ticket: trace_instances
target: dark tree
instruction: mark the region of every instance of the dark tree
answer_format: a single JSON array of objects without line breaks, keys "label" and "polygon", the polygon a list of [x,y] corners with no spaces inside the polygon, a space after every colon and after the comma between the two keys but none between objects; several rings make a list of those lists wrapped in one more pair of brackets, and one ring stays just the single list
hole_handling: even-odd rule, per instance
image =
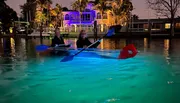
[{"label": "dark tree", "polygon": [[2,26],[3,32],[8,33],[9,33],[9,29],[12,25],[13,27],[12,22],[18,20],[17,13],[11,8],[7,5],[6,6],[5,0],[1,0],[0,3],[0,19],[2,23]]},{"label": "dark tree", "polygon": [[138,20],[139,18],[139,16],[135,14],[133,15],[132,16],[133,21],[134,20]]},{"label": "dark tree", "polygon": [[160,16],[167,16],[165,17],[169,18],[171,25],[171,36],[174,36],[174,20],[177,15],[178,10],[180,7],[180,0],[146,0],[147,2],[147,3],[152,10],[155,10],[157,15]]},{"label": "dark tree", "polygon": [[95,4],[98,4],[99,2],[99,0],[95,0]]},{"label": "dark tree", "polygon": [[67,7],[63,7],[62,10],[64,11],[68,11],[68,8]]}]

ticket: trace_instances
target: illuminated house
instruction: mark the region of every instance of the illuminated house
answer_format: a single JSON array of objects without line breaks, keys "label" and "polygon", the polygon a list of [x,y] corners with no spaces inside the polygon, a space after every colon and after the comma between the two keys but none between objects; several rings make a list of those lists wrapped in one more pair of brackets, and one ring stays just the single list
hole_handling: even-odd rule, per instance
[{"label": "illuminated house", "polygon": [[69,30],[73,32],[79,31],[80,24],[83,30],[84,29],[91,31],[93,30],[94,23],[95,19],[97,21],[98,31],[99,31],[103,32],[107,30],[108,27],[114,24],[113,22],[114,18],[111,12],[109,11],[107,11],[107,12],[103,14],[103,19],[101,19],[101,14],[98,10],[94,10],[94,2],[90,1],[92,2],[89,2],[84,12],[82,12],[81,18],[81,22],[80,19],[80,12],[71,10],[67,11],[63,11],[63,16],[64,18],[63,23],[63,27],[67,30]]},{"label": "illuminated house", "polygon": [[[87,32],[93,32],[94,26],[94,21],[97,21],[97,28],[98,32],[106,32],[108,29],[108,27],[115,24],[115,20],[113,14],[110,10],[105,12],[101,18],[101,13],[97,10],[94,9],[95,5],[95,2],[91,1],[90,1],[81,16],[81,21],[80,18],[80,12],[74,10],[70,10],[64,11],[62,13],[63,21],[61,21],[61,26],[60,28],[62,32],[79,32],[80,30],[80,26],[83,29],[87,30]],[[36,13],[37,13],[35,21],[39,23],[38,26],[40,26],[41,21],[44,20],[45,22],[44,16],[46,16],[42,14],[42,9],[40,5],[37,5],[36,8]],[[107,0],[105,1],[107,5],[112,6],[112,0]],[[50,8],[50,11],[54,9]],[[56,20],[55,22],[57,23]],[[52,27],[54,28],[53,25]],[[45,23],[44,21],[43,23]]]}]

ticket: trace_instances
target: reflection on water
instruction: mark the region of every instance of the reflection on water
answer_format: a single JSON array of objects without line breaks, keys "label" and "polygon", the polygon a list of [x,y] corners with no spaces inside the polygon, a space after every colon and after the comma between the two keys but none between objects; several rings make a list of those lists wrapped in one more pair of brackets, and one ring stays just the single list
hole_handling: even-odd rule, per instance
[{"label": "reflection on water", "polygon": [[170,40],[166,39],[164,41],[164,53],[165,57],[168,57],[169,55],[169,41]]},{"label": "reflection on water", "polygon": [[[179,54],[180,47],[180,43],[178,39],[168,40],[170,39],[155,39],[150,41],[148,38],[140,39],[133,39],[129,40],[125,39],[121,39],[117,38],[119,39],[103,39],[101,43],[98,47],[98,48],[103,49],[121,49],[125,46],[130,43],[133,43],[139,51],[148,52],[156,52],[163,53],[163,54],[168,60],[170,54]],[[35,47],[37,45],[41,44],[41,40],[39,39],[31,39],[27,40],[23,38],[16,38],[18,39],[10,38],[1,38],[0,43],[0,56],[9,56],[18,58],[22,58],[35,57],[39,56],[39,53],[36,52]],[[72,48],[76,49],[76,43],[77,39],[75,38],[69,38],[64,40],[66,44],[72,43]],[[51,40],[49,39],[43,39],[43,44],[47,45],[51,45]],[[93,38],[89,40],[92,42],[94,42]],[[170,44],[171,42],[171,46]],[[45,55],[47,55],[46,53]]]},{"label": "reflection on water", "polygon": [[[180,50],[180,47],[175,47],[178,46],[178,42],[180,45],[180,42],[175,39],[170,41],[169,39],[158,39],[152,40],[149,42],[148,38],[144,38],[144,39],[134,39],[129,40],[123,39],[103,39],[101,43],[98,47],[98,48],[103,49],[121,49],[127,45],[127,44],[132,43],[140,50],[145,52],[149,50],[152,51],[161,51],[163,50],[164,55],[167,56],[169,55],[170,42],[172,43],[171,46],[172,48],[171,48],[173,52],[179,52],[174,49],[173,48],[179,48]],[[20,57],[29,56],[33,56],[37,55],[37,54],[34,47],[41,44],[41,40],[39,39],[30,39],[28,40],[21,38],[16,39],[12,38],[1,38],[0,43],[0,55],[3,56],[11,55],[12,56],[22,56]],[[75,38],[68,38],[70,39],[65,39],[65,43],[67,44],[72,43],[72,48],[76,49],[76,43],[77,39]],[[43,44],[47,45],[51,45],[51,40],[49,39],[43,39]],[[89,40],[92,42],[94,42],[93,38]]]},{"label": "reflection on water", "polygon": [[[117,38],[119,39],[103,39],[101,43],[98,47],[98,48],[103,49],[115,49],[119,50],[121,49],[130,43],[133,43],[140,52],[151,52],[158,53],[164,55],[164,56],[169,64],[170,62],[168,61],[174,59],[173,55],[177,56],[178,54],[179,56],[180,44],[180,43],[178,39],[171,39],[173,40],[165,39],[154,39],[150,41],[148,38],[136,39],[126,40],[128,39],[121,39]],[[0,56],[4,58],[19,60],[25,60],[29,58],[41,58],[39,57],[43,56],[36,52],[35,47],[37,45],[41,44],[41,40],[39,39],[33,39],[15,38],[17,39],[11,38],[1,38],[0,43]],[[64,40],[66,44],[72,43],[72,48],[76,49],[76,43],[77,39],[75,38],[69,38]],[[42,42],[46,45],[51,45],[51,40],[49,39],[43,39]],[[93,38],[89,40],[92,42],[94,42]],[[44,55],[49,55],[46,53],[44,53]]]},{"label": "reflection on water", "polygon": [[126,40],[124,39],[104,39],[101,44],[101,47],[98,48],[105,49],[122,49],[126,44]]}]

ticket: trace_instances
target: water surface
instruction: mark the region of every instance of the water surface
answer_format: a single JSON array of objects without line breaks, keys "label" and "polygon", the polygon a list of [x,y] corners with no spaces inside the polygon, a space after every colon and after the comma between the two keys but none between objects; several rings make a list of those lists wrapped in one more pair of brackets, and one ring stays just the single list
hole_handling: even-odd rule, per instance
[{"label": "water surface", "polygon": [[[148,39],[144,38],[144,39],[129,40],[121,39],[104,39],[99,46],[99,51],[87,52],[89,51],[84,52],[77,56],[71,61],[64,63],[59,61],[64,57],[58,56],[51,56],[48,52],[42,53],[35,52],[34,46],[40,44],[40,40],[36,39],[31,40],[19,39],[16,40],[12,39],[1,39],[0,48],[0,103],[107,103],[111,102],[116,103],[180,103],[179,93],[180,95],[180,66],[179,64],[180,56],[179,52],[180,48],[180,40],[176,39],[171,40],[165,39],[155,39],[148,42]],[[119,55],[120,50],[129,43],[133,43],[139,51],[140,51],[136,57],[123,60],[114,59]],[[76,48],[75,43],[76,39],[67,39],[65,43],[73,42],[72,48]],[[44,38],[43,43],[50,46],[50,40]],[[113,58],[105,58],[96,55],[103,55]]]}]

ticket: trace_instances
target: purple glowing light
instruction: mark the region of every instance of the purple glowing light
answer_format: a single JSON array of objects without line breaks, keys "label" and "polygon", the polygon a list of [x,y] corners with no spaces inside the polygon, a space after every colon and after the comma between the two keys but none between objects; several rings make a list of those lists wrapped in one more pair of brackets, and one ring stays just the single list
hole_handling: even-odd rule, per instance
[{"label": "purple glowing light", "polygon": [[65,23],[69,25],[76,24],[88,25],[92,25],[94,22],[96,18],[96,11],[94,10],[92,10],[92,6],[94,6],[90,3],[91,4],[88,4],[86,9],[83,13],[82,11],[81,23],[80,20],[79,16],[80,18],[80,13],[77,11],[70,11],[66,12],[65,19]]}]

